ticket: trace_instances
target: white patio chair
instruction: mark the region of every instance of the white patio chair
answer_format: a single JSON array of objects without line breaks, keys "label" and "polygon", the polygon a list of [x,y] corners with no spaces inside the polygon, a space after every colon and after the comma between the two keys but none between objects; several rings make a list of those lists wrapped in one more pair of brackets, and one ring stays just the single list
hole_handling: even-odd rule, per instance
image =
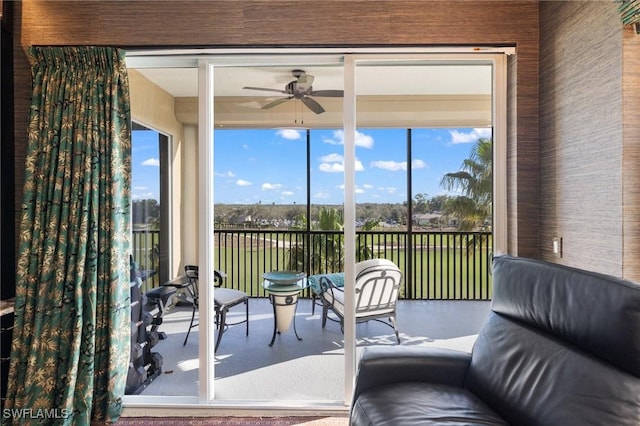
[{"label": "white patio chair", "polygon": [[[386,259],[372,259],[356,263],[355,302],[355,315],[357,323],[375,320],[382,322],[392,327],[395,333],[398,343],[400,343],[399,334],[396,321],[396,308],[402,276],[400,269],[392,262]],[[325,328],[329,309],[338,317],[342,331],[344,331],[344,288],[337,287],[328,279],[321,278],[320,282],[322,293],[321,297],[323,303],[322,328]],[[388,318],[388,322],[381,320]]]}]

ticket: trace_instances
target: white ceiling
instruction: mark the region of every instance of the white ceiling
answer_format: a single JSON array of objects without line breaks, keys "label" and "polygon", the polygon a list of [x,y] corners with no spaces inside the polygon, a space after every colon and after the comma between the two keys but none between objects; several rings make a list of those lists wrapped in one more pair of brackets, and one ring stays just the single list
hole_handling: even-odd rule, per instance
[{"label": "white ceiling", "polygon": [[[357,68],[357,95],[464,95],[491,94],[491,67],[487,65],[397,65],[395,66],[364,66]],[[218,67],[214,75],[214,88],[216,96],[256,96],[259,92],[241,89],[246,86],[251,86],[281,89],[294,78],[291,73],[294,67]],[[175,97],[197,97],[198,89],[197,68],[144,68],[137,71]],[[343,76],[341,67],[329,66],[302,66],[306,73],[314,76],[313,90],[343,89]],[[265,91],[265,96],[272,95]]]},{"label": "white ceiling", "polygon": [[[490,65],[446,64],[418,64],[414,63],[404,64],[359,66],[356,70],[356,83],[358,127],[484,127],[491,125],[492,70]],[[217,67],[214,72],[215,127],[243,127],[266,128],[300,125],[311,128],[341,127],[342,119],[342,98],[314,97],[327,111],[321,114],[313,114],[297,100],[291,100],[269,109],[260,109],[265,105],[287,95],[274,92],[242,89],[246,86],[283,90],[287,84],[295,79],[292,74],[293,69],[302,69],[313,77],[312,90],[344,90],[343,66],[312,65],[296,67],[288,66],[251,66]],[[176,98],[176,116],[183,123],[196,124],[197,120],[198,68],[137,68],[138,72]]]}]

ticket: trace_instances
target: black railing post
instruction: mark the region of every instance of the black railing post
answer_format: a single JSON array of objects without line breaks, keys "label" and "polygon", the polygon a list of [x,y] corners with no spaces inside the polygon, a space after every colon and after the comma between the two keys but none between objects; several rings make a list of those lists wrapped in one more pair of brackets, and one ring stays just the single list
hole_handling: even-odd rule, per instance
[{"label": "black railing post", "polygon": [[405,293],[405,298],[409,299],[413,299],[414,295],[413,288],[413,258],[414,254],[413,247],[413,221],[412,184],[412,129],[408,127],[407,132],[406,144],[407,160],[407,233],[405,243],[405,260],[406,266],[404,278],[404,283],[405,289],[410,289],[409,294]]}]

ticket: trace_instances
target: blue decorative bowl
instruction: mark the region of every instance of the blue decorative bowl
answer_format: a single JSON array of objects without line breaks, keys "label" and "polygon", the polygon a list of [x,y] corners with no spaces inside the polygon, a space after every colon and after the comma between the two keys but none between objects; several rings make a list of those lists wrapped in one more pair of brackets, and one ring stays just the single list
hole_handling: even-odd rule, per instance
[{"label": "blue decorative bowl", "polygon": [[267,272],[263,274],[263,278],[268,281],[274,284],[281,285],[286,285],[293,284],[299,281],[305,277],[305,272],[289,271],[273,271],[271,272]]}]

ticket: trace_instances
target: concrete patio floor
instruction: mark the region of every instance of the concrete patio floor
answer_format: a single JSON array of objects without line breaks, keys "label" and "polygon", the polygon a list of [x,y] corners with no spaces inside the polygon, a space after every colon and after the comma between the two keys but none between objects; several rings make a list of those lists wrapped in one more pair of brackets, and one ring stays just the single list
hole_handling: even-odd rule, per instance
[{"label": "concrete patio floor", "polygon": [[[296,330],[303,341],[297,341],[292,327],[285,333],[277,335],[273,346],[269,347],[274,327],[272,307],[268,299],[249,299],[249,337],[245,336],[245,324],[232,326],[225,333],[215,357],[215,398],[219,400],[290,401],[335,402],[344,399],[344,361],[343,336],[338,323],[328,321],[324,330],[321,326],[321,307],[317,306],[313,315],[311,301],[300,298],[295,319]],[[490,301],[407,301],[401,300],[396,310],[402,346],[434,346],[470,351],[490,308]],[[198,355],[199,335],[197,327],[193,329],[185,346],[183,342],[191,316],[191,306],[175,306],[167,312],[159,329],[168,336],[151,349],[163,356],[162,373],[140,395],[187,396],[198,396],[198,374],[199,364]],[[369,345],[397,345],[393,330],[387,325],[372,321],[356,325],[357,353]],[[234,322],[244,317],[244,304],[230,310],[227,322]]]}]

